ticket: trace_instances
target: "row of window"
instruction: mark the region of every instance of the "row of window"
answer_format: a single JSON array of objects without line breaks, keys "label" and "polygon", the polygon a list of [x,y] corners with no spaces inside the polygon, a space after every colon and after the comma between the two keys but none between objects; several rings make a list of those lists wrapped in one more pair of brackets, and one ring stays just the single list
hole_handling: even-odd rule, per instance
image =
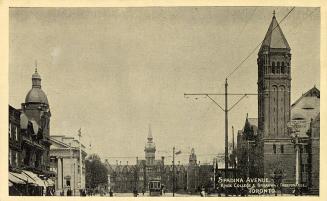
[{"label": "row of window", "polygon": [[10,121],[9,124],[8,129],[9,139],[12,139],[18,141],[18,130],[17,126],[13,125]]},{"label": "row of window", "polygon": [[9,149],[9,158],[8,156],[9,160],[9,165],[13,167],[17,167],[18,165],[19,156],[18,158],[18,152],[13,150]]},{"label": "row of window", "polygon": [[285,66],[275,66],[274,63],[274,61],[272,66],[270,66],[266,67],[265,70],[265,74],[287,74],[291,73],[289,71],[289,67]]},{"label": "row of window", "polygon": [[[309,146],[305,145],[301,146],[300,144],[299,149],[300,147],[300,153],[309,153]],[[277,147],[274,143],[273,145],[273,153],[276,154],[277,152]],[[280,153],[284,153],[284,145],[280,145]]]}]

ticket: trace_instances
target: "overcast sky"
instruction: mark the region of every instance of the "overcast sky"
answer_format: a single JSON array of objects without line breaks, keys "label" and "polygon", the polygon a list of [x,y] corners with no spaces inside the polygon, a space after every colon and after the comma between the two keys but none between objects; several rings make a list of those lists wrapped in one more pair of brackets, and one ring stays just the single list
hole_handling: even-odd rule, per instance
[{"label": "overcast sky", "polygon": [[[37,59],[38,71],[42,78],[42,88],[47,94],[52,114],[51,123],[51,135],[64,135],[77,137],[77,131],[81,126],[84,137],[83,143],[92,145],[92,152],[98,153],[102,159],[109,158],[109,162],[114,164],[116,160],[133,164],[136,156],[144,158],[144,147],[150,123],[157,148],[156,156],[159,160],[161,155],[170,156],[174,145],[184,153],[176,158],[185,163],[193,146],[200,162],[212,161],[213,155],[224,150],[224,113],[207,98],[184,98],[184,93],[201,92],[223,92],[225,76],[263,40],[275,9],[277,20],[281,20],[291,8],[284,7],[183,7],[149,8],[10,8],[10,35],[9,102],[12,106],[19,108],[31,86],[31,77]],[[292,102],[315,85],[320,89],[320,10],[315,8],[296,8],[280,26],[292,50]],[[229,92],[253,93],[257,91],[257,50],[229,80]],[[241,102],[230,112],[229,119],[231,140],[231,125],[235,126],[235,135],[244,125],[246,113],[251,117],[257,117],[257,97],[248,97]],[[223,97],[216,97],[217,102],[223,104]],[[238,101],[235,97],[229,99],[231,103]],[[171,163],[171,158],[167,157],[167,163]]]}]

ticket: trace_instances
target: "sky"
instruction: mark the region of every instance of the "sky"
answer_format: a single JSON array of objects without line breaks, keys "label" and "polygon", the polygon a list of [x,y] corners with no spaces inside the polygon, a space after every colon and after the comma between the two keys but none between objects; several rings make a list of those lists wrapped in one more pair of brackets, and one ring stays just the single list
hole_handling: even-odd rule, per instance
[{"label": "sky", "polygon": [[[156,7],[126,8],[10,8],[9,31],[10,38],[9,63],[9,105],[19,108],[31,86],[31,78],[37,61],[38,71],[42,78],[42,88],[47,95],[52,115],[50,135],[63,135],[77,137],[78,129],[82,128],[82,142],[88,147],[91,142],[90,153],[96,153],[102,158],[114,164],[116,160],[134,165],[137,156],[144,159],[144,148],[150,123],[157,151],[156,158],[166,156],[166,163],[170,164],[173,146],[182,151],[175,160],[187,163],[192,146],[200,162],[211,162],[216,153],[224,153],[224,114],[209,98],[199,97],[184,97],[184,93],[224,93],[224,79],[264,38],[272,18],[272,11],[276,11],[277,21],[281,20],[291,8],[287,7]],[[296,7],[280,25],[291,48],[292,60],[291,64],[292,78],[291,101],[293,102],[305,92],[315,85],[320,89],[320,8]],[[230,93],[257,93],[257,49],[228,80]],[[247,112],[250,117],[257,117],[257,96],[251,96],[243,100],[229,112],[229,139],[231,139],[231,125],[235,127],[235,139],[238,130],[242,129]],[[214,99],[223,106],[225,97],[218,96]],[[240,97],[229,97],[230,106]]]}]

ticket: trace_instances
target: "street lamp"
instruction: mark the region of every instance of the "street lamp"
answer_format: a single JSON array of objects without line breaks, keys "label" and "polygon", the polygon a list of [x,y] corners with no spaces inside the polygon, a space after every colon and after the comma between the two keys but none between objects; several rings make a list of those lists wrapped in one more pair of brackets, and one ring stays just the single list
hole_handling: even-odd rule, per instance
[{"label": "street lamp", "polygon": [[296,167],[296,172],[295,185],[298,186],[300,182],[300,163],[299,165],[300,159],[300,154],[299,145],[300,147],[299,138],[299,133],[302,126],[303,128],[303,122],[297,121],[292,121],[287,124],[287,126],[291,135],[290,135],[292,139],[293,144],[294,144],[296,154],[295,158],[296,157],[295,163]]}]

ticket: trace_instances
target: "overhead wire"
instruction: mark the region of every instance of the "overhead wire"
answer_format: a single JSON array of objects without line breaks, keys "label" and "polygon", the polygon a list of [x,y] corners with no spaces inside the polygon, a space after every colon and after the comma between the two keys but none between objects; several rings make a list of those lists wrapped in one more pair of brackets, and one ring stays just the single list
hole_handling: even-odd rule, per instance
[{"label": "overhead wire", "polygon": [[[233,71],[226,76],[226,78],[228,78],[240,68],[245,61],[247,61],[248,57],[249,59],[251,55],[252,57],[252,55],[262,43],[263,43],[264,39],[247,55],[233,70]],[[282,19],[278,24],[282,24],[283,22],[290,14],[295,8],[296,7],[292,7],[292,8]],[[272,34],[273,30],[279,26],[277,26],[273,28],[268,34],[268,36]]]}]

